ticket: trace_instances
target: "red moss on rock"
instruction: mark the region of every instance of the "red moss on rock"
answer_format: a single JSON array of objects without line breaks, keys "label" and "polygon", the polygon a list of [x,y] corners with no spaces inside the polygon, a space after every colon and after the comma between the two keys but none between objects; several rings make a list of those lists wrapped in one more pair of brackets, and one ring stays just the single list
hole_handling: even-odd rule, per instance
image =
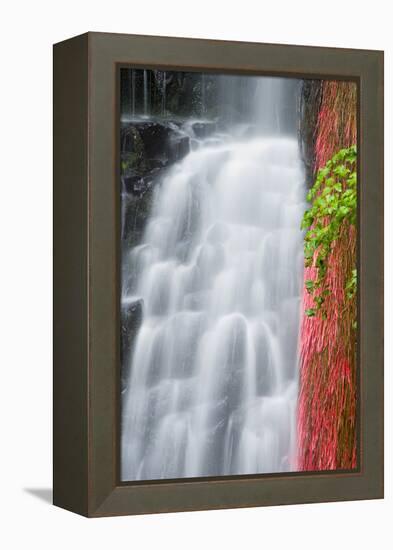
[{"label": "red moss on rock", "polygon": [[[300,388],[298,406],[298,470],[319,470],[351,469],[357,467],[356,432],[356,332],[353,325],[356,320],[356,299],[347,299],[345,287],[356,264],[356,229],[348,224],[343,224],[340,234],[329,257],[325,286],[330,292],[325,301],[326,320],[320,315],[313,317],[303,316],[300,343]],[[356,144],[356,85],[348,82],[325,81],[322,86],[322,96],[316,129],[315,150],[315,173],[342,148]],[[314,306],[312,297],[305,289],[303,299],[303,311]],[[316,268],[305,268],[304,280],[316,280]]]}]

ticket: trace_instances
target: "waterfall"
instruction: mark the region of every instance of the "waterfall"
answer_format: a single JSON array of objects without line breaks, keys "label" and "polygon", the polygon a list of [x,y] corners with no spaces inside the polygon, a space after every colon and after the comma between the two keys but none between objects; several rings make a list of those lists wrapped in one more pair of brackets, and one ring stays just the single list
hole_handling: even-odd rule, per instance
[{"label": "waterfall", "polygon": [[[246,122],[254,121],[254,128],[244,134],[234,125],[226,136],[219,134],[213,144],[209,140],[172,167],[155,190],[153,205],[141,244],[123,253],[122,304],[140,303],[143,314],[131,356],[127,387],[122,396],[121,480],[137,480],[282,472],[295,469],[298,362],[297,352],[303,265],[303,237],[299,227],[304,208],[305,186],[291,102],[296,105],[296,80],[252,77]],[[232,90],[226,90],[226,102],[236,95]]]},{"label": "waterfall", "polygon": [[162,115],[165,116],[166,114],[166,71],[163,72],[162,92]]},{"label": "waterfall", "polygon": [[144,115],[148,115],[148,79],[147,70],[143,70],[143,99],[144,111]]},{"label": "waterfall", "polygon": [[131,110],[132,116],[135,116],[135,71],[133,68],[131,71]]},{"label": "waterfall", "polygon": [[280,135],[284,134],[295,135],[297,128],[298,104],[298,81],[293,79],[286,79],[271,77],[265,77],[258,80],[255,95],[256,100],[252,114],[258,126],[260,132],[269,135]]}]

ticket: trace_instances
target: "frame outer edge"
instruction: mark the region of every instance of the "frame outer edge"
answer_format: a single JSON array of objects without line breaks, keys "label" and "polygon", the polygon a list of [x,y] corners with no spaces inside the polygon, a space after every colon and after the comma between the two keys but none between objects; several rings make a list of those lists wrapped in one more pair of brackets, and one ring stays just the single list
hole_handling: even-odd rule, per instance
[{"label": "frame outer edge", "polygon": [[364,462],[363,466],[368,498],[384,498],[384,270],[384,110],[384,52],[376,51],[368,54],[361,81],[361,140],[360,144],[361,172],[360,177],[361,191],[360,241],[361,255],[360,268],[361,334],[359,350],[361,358],[361,369],[363,381],[361,387],[362,429]]},{"label": "frame outer edge", "polygon": [[87,34],[56,44],[53,48],[53,157],[54,161],[53,182],[53,285],[54,289],[53,304],[53,504],[82,515],[88,515],[88,432],[87,327],[88,320],[87,283],[88,224],[87,213],[87,170],[88,166],[87,131],[88,90],[87,85]]}]

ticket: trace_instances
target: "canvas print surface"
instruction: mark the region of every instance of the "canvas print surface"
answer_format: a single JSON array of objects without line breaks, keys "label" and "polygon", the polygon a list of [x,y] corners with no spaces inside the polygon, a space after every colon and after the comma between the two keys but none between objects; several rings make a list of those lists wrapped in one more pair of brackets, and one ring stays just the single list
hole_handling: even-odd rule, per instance
[{"label": "canvas print surface", "polygon": [[150,480],[349,469],[357,468],[357,369],[356,365],[357,305],[356,217],[357,213],[357,95],[355,82],[121,68],[120,76],[121,284],[121,378],[120,475],[122,481]]}]

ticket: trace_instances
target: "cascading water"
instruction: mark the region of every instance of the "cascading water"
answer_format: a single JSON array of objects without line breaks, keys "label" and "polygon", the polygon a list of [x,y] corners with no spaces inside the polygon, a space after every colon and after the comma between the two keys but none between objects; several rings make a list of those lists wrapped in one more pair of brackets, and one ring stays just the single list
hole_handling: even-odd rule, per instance
[{"label": "cascading water", "polygon": [[[126,389],[122,396],[121,479],[130,480],[266,473],[294,470],[296,452],[297,352],[303,255],[300,222],[304,209],[305,186],[296,132],[296,80],[254,77],[254,99],[242,120],[231,125],[227,133],[201,142],[200,146],[171,168],[155,192],[153,208],[141,244],[123,254],[122,297],[123,305],[139,300],[142,304],[142,322],[135,340]],[[236,93],[226,89],[227,104]]]},{"label": "cascading water", "polygon": [[143,70],[143,99],[144,111],[144,115],[148,115],[148,74],[147,70]]},{"label": "cascading water", "polygon": [[135,114],[135,72],[133,69],[131,72],[131,113],[133,117]]},{"label": "cascading water", "polygon": [[164,70],[163,74],[162,91],[162,115],[165,116],[166,114],[166,73]]}]

